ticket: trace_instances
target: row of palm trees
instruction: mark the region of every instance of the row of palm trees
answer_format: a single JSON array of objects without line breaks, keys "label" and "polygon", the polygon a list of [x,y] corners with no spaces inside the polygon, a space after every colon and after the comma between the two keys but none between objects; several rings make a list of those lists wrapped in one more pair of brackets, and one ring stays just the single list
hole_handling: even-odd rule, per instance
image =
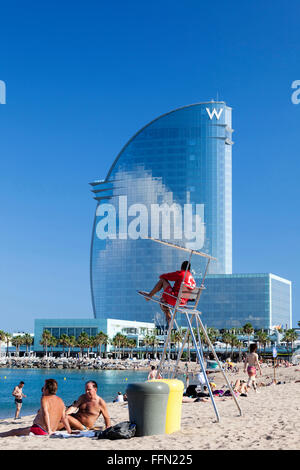
[{"label": "row of palm trees", "polygon": [[[82,355],[85,349],[88,353],[92,350],[96,349],[97,353],[101,357],[103,345],[105,350],[109,343],[114,346],[115,351],[118,357],[124,356],[126,349],[130,351],[130,356],[132,357],[134,349],[138,346],[135,340],[129,338],[121,333],[117,333],[111,340],[108,335],[101,331],[96,336],[90,337],[86,332],[82,332],[77,339],[73,336],[62,334],[60,338],[54,337],[48,330],[44,330],[40,343],[44,348],[46,355],[50,347],[51,352],[56,346],[62,346],[64,354],[67,348],[69,357],[74,348],[79,348]],[[230,345],[232,354],[234,348],[238,348],[240,352],[244,344],[238,337],[238,335],[244,335],[248,336],[248,347],[250,343],[250,339],[254,334],[254,339],[265,351],[266,345],[272,341],[264,330],[255,331],[251,323],[247,323],[241,328],[237,328],[226,330],[218,330],[214,328],[207,328],[207,333],[210,340],[213,343],[220,339],[226,346],[226,354]],[[16,347],[17,354],[19,354],[20,346],[25,345],[27,354],[29,347],[33,344],[33,339],[31,335],[27,334],[15,336],[0,330],[0,349],[2,341],[6,343],[8,354],[8,347],[9,343]],[[145,347],[145,353],[147,354],[149,346],[156,358],[159,344],[156,330],[153,335],[146,335],[140,345]],[[172,332],[171,341],[178,352],[186,332],[186,329],[182,328]],[[283,339],[293,350],[293,344],[297,339],[297,333],[293,328],[285,331]],[[189,332],[187,338],[187,347],[189,360],[192,341],[191,332]],[[200,333],[201,339],[204,344],[208,343],[201,330]],[[198,330],[193,328],[194,335],[198,340]]]},{"label": "row of palm trees", "polygon": [[[64,334],[59,338],[54,337],[48,330],[44,330],[40,343],[44,348],[45,353],[47,356],[48,348],[53,352],[53,348],[60,345],[63,349],[63,354],[67,348],[68,350],[67,356],[69,357],[74,348],[79,348],[82,356],[86,349],[87,354],[95,349],[99,357],[102,357],[102,347],[104,346],[105,352],[107,346],[109,343],[113,345],[117,353],[118,357],[124,356],[125,348],[130,350],[131,358],[133,354],[133,350],[137,347],[136,341],[120,333],[118,333],[110,340],[107,334],[101,331],[95,336],[89,336],[86,332],[82,332],[77,339],[73,336],[69,336]],[[146,336],[145,340],[150,344]],[[120,353],[122,348],[122,354]]]},{"label": "row of palm trees", "polygon": [[40,344],[44,347],[44,351],[47,356],[48,349],[53,352],[53,348],[58,346],[62,346],[64,355],[67,348],[67,356],[69,357],[71,352],[75,348],[79,348],[82,355],[85,349],[89,354],[90,350],[96,349],[97,353],[101,357],[102,346],[106,346],[109,342],[108,335],[107,335],[101,331],[95,336],[90,337],[86,332],[82,332],[76,340],[76,336],[68,336],[67,334],[63,334],[58,338],[54,337],[49,330],[44,330],[41,339]]},{"label": "row of palm trees", "polygon": [[[238,335],[244,335],[248,336],[248,348],[250,343],[250,339],[254,334],[254,340],[258,343],[260,350],[263,346],[264,352],[267,345],[272,341],[268,335],[264,330],[259,330],[255,331],[251,323],[247,323],[241,328],[236,328],[228,330],[222,330],[222,332],[214,328],[207,328],[207,334],[211,343],[214,344],[217,340],[221,340],[226,346],[226,353],[227,355],[229,345],[231,348],[231,354],[233,353],[233,349],[236,347],[241,355],[241,350],[244,344],[238,337]],[[154,356],[157,357],[157,350],[159,343],[159,341],[156,335],[150,336],[146,335],[141,345],[145,346],[146,354],[148,350],[148,345],[151,349]],[[111,343],[113,345],[118,349],[118,358],[122,347],[123,351],[124,356],[124,348],[129,347],[128,341],[136,342],[132,340],[128,340],[125,335],[118,333]],[[182,328],[172,332],[171,341],[176,348],[178,353],[186,332],[186,329]],[[296,331],[293,329],[286,330],[283,339],[287,344],[291,344],[291,351],[293,348],[293,344],[298,338]],[[192,343],[191,333],[189,331],[186,342],[187,348],[187,353],[190,361],[190,354]],[[199,333],[203,344],[208,345],[208,343],[201,329]],[[198,339],[198,330],[193,327],[193,333],[197,341]]]}]

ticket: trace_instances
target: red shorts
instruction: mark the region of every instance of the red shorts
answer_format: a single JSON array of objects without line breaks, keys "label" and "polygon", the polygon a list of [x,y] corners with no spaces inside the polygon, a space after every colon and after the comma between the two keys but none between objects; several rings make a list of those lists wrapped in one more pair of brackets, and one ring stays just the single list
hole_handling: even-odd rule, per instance
[{"label": "red shorts", "polygon": [[30,431],[32,433],[36,435],[48,435],[48,433],[40,426],[36,424],[35,424],[31,426]]},{"label": "red shorts", "polygon": [[[177,299],[177,297],[178,293],[174,293],[171,286],[168,286],[164,291],[161,298],[162,301],[167,303],[172,306],[175,306]],[[180,304],[181,307],[187,303],[187,299],[183,299],[182,297]],[[167,294],[172,294],[170,295]]]}]

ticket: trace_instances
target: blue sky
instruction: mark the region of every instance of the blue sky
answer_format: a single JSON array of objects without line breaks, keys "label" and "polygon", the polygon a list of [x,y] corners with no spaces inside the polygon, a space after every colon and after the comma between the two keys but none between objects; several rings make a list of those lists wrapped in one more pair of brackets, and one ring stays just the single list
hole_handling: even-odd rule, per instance
[{"label": "blue sky", "polygon": [[176,2],[172,1],[64,1],[10,1],[0,7],[0,77],[7,85],[7,103],[0,106],[0,191],[1,213],[0,248],[0,329],[33,331],[33,318],[61,317],[68,318],[92,317],[89,277],[89,254],[95,205],[88,182],[104,177],[120,149],[137,130],[156,117],[179,106],[219,98],[233,107],[233,239],[233,272],[272,272],[293,281],[293,307],[294,325],[300,320],[299,309],[300,296],[299,197],[300,165],[299,161],[300,105],[291,104],[292,82],[300,78],[300,43],[299,20],[300,6],[298,1],[205,2],[197,1]]}]

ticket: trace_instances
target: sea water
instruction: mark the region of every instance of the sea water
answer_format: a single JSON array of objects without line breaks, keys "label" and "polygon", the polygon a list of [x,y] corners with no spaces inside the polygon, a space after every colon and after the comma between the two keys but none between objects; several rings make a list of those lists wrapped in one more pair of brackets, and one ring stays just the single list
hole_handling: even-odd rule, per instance
[{"label": "sea water", "polygon": [[23,403],[20,416],[23,416],[35,414],[40,407],[41,392],[45,379],[51,378],[57,380],[58,384],[58,388],[57,395],[62,398],[66,406],[70,406],[81,394],[85,393],[85,382],[92,379],[98,383],[98,394],[107,402],[112,402],[116,397],[119,391],[125,393],[128,384],[147,380],[148,371],[116,370],[76,370],[36,369],[0,369],[0,419],[14,417],[15,411],[14,397],[12,395],[13,388],[22,381],[25,383],[23,392],[27,397],[23,399]]}]

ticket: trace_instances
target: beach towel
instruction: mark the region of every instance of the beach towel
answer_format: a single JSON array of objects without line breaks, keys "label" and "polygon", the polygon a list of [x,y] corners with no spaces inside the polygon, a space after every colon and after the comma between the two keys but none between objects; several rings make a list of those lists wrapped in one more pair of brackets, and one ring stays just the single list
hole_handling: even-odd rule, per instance
[{"label": "beach towel", "polygon": [[50,436],[50,438],[72,438],[89,437],[87,438],[95,437],[96,433],[96,431],[91,431],[93,430],[89,431],[81,431],[74,433],[70,434],[66,431],[57,431]]}]

